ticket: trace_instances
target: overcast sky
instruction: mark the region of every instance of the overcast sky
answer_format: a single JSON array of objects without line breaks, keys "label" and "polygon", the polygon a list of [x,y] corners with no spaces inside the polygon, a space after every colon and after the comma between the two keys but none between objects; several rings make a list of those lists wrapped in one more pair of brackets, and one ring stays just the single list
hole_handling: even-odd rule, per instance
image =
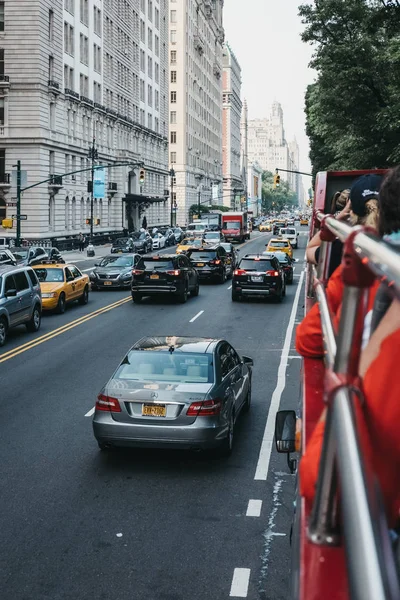
[{"label": "overcast sky", "polygon": [[247,99],[249,111],[249,118],[258,118],[269,117],[271,103],[276,100],[282,104],[286,134],[288,141],[296,135],[300,148],[300,169],[309,173],[310,167],[308,156],[308,142],[305,132],[304,97],[306,86],[314,81],[315,73],[307,67],[311,57],[312,49],[301,41],[300,36],[303,27],[298,12],[298,5],[306,0],[224,0],[224,24],[226,41],[230,44],[242,68],[242,97]]}]

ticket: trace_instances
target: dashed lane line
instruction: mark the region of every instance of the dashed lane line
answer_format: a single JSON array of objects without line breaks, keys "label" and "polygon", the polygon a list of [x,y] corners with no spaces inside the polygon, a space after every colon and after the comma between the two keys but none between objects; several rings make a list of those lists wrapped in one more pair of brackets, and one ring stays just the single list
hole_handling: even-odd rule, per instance
[{"label": "dashed lane line", "polygon": [[230,597],[242,598],[246,598],[248,594],[248,589],[251,570],[247,568],[235,568],[232,581],[230,593]]},{"label": "dashed lane line", "polygon": [[247,511],[246,512],[246,516],[253,517],[260,517],[263,502],[262,500],[254,499],[250,499],[248,503]]},{"label": "dashed lane line", "polygon": [[198,312],[189,322],[190,323],[192,323],[198,319],[204,312],[204,310],[202,310]]},{"label": "dashed lane line", "polygon": [[95,407],[94,407],[91,409],[84,415],[85,417],[89,417],[93,415],[95,411]]}]

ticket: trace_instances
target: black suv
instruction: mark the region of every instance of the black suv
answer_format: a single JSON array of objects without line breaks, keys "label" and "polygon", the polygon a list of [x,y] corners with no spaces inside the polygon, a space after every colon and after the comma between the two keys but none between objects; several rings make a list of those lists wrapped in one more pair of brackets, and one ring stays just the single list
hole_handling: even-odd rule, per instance
[{"label": "black suv", "polygon": [[232,263],[225,250],[220,244],[212,246],[209,246],[201,248],[192,248],[188,250],[187,255],[193,265],[196,269],[200,280],[217,280],[221,283],[225,282],[227,277],[231,277],[233,272]]},{"label": "black suv", "polygon": [[286,294],[286,287],[284,271],[275,255],[273,253],[260,255],[250,254],[242,258],[238,266],[234,272],[232,286],[232,301],[239,301],[243,296],[262,297],[273,297],[280,303]]},{"label": "black suv", "polygon": [[114,240],[111,248],[111,253],[130,253],[134,252],[134,243],[132,239],[133,238],[124,237],[122,238],[118,238]]},{"label": "black suv", "polygon": [[43,247],[37,246],[15,247],[14,245],[11,249],[11,251],[14,256],[16,260],[18,265],[30,266],[34,265],[41,264],[48,259],[48,254]]},{"label": "black suv", "polygon": [[276,221],[273,226],[273,235],[278,235],[281,228],[285,228],[287,225],[287,224],[286,220],[278,220],[280,221]]},{"label": "black suv", "polygon": [[189,293],[193,296],[197,296],[199,292],[198,274],[191,264],[187,257],[182,255],[149,255],[141,257],[132,272],[132,280],[131,289],[133,302],[138,303],[141,301],[143,296],[158,295],[172,295],[177,296],[181,303],[186,302]]},{"label": "black suv", "polygon": [[153,247],[153,243],[150,235],[146,230],[141,232],[135,232],[132,234],[133,242],[133,251],[139,253],[145,254],[151,251]]},{"label": "black suv", "polygon": [[281,252],[277,251],[279,252],[274,252],[274,254],[277,258],[284,272],[285,276],[285,280],[287,284],[292,284],[293,282],[294,270],[293,265],[296,261],[295,259],[291,259],[285,252]]}]

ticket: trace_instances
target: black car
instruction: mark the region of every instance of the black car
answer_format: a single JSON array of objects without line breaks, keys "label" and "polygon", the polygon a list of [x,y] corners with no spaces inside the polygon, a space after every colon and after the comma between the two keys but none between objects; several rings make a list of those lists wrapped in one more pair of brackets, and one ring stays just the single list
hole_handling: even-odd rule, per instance
[{"label": "black car", "polygon": [[11,250],[16,260],[18,265],[30,266],[43,263],[44,261],[48,260],[48,255],[44,248],[39,246],[21,247],[17,247],[13,246]]},{"label": "black car", "polygon": [[115,240],[114,239],[111,249],[111,253],[130,253],[134,252],[134,242],[132,238],[130,237],[122,237]]},{"label": "black car", "polygon": [[238,254],[236,248],[232,243],[224,242],[220,244],[225,250],[228,256],[231,260],[232,270],[234,270],[239,259]]},{"label": "black car", "polygon": [[103,257],[100,263],[96,263],[94,268],[89,275],[92,290],[96,290],[106,288],[130,289],[131,285],[132,275],[132,270],[135,266],[140,258],[140,254],[127,254],[119,255],[114,254]]},{"label": "black car", "polygon": [[163,234],[166,240],[166,246],[171,246],[176,244],[176,242],[175,235],[173,229],[169,228],[170,229],[163,230],[161,231]]},{"label": "black car", "polygon": [[293,275],[294,271],[293,264],[296,262],[295,259],[291,259],[285,252],[274,252],[274,254],[277,258],[284,272],[285,276],[285,280],[287,284],[293,284]]},{"label": "black car", "polygon": [[153,249],[153,244],[152,239],[148,231],[143,231],[139,232],[134,232],[132,235],[134,252],[145,254],[149,252]]},{"label": "black car", "polygon": [[232,276],[233,271],[231,262],[224,248],[220,244],[199,248],[193,248],[188,250],[187,254],[192,264],[196,268],[200,280],[217,280],[221,283],[225,282],[228,277]]},{"label": "black car", "polygon": [[141,257],[139,261],[132,272],[132,284],[131,288],[133,302],[138,303],[142,300],[143,296],[162,295],[175,295],[182,303],[186,302],[189,293],[193,296],[197,296],[199,292],[198,274],[186,256],[180,255],[168,255],[149,255]]},{"label": "black car", "polygon": [[175,243],[179,243],[185,236],[185,234],[181,228],[179,227],[175,227],[173,230],[174,235],[175,239]]},{"label": "black car", "polygon": [[273,226],[273,235],[278,235],[281,228],[285,228],[287,225],[287,221],[285,220],[278,220],[280,221],[276,221]]},{"label": "black car", "polygon": [[262,255],[250,254],[242,258],[234,272],[232,286],[232,301],[239,301],[243,296],[262,297],[273,297],[280,303],[286,294],[286,288],[284,271],[275,255],[271,253]]}]

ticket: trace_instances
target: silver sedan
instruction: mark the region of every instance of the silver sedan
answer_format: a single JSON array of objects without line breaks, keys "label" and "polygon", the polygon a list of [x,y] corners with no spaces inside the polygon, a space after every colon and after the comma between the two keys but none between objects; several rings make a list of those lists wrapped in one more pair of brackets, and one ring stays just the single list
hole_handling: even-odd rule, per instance
[{"label": "silver sedan", "polygon": [[115,446],[196,449],[215,449],[222,455],[230,455],[233,445],[235,424],[241,412],[249,410],[251,401],[252,358],[241,357],[227,341],[219,339],[164,336],[141,339],[130,349],[111,378],[101,391],[98,397],[93,418],[93,430],[100,449],[105,450]]}]

